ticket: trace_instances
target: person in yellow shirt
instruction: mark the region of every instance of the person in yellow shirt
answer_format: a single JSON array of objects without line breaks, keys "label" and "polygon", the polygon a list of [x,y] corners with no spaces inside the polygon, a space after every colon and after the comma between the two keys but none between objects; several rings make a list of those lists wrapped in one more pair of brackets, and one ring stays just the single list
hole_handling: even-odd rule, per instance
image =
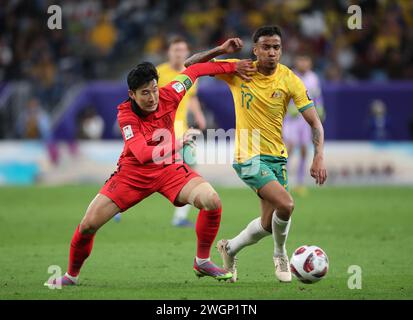
[{"label": "person in yellow shirt", "polygon": [[91,32],[91,41],[94,46],[99,50],[101,54],[106,55],[110,53],[114,46],[116,42],[117,38],[117,31],[114,25],[110,20],[107,14],[102,14],[100,17],[98,22]]},{"label": "person in yellow shirt", "polygon": [[[289,102],[292,98],[295,105],[311,128],[314,147],[314,159],[309,173],[320,186],[326,181],[327,175],[323,158],[324,130],[318,115],[303,83],[289,68],[279,62],[282,54],[282,37],[280,29],[276,26],[265,26],[256,30],[253,36],[253,52],[257,59],[253,62],[257,70],[246,76],[217,76],[228,84],[233,96],[236,116],[235,154],[233,167],[241,179],[258,194],[261,204],[261,215],[249,223],[247,227],[232,239],[219,241],[217,247],[223,259],[224,267],[233,273],[232,282],[237,281],[236,255],[242,248],[255,243],[272,233],[275,247],[273,258],[276,278],[282,282],[291,282],[291,271],[285,245],[291,222],[291,217],[294,207],[293,199],[288,191],[287,160],[287,150],[282,138],[282,126]],[[223,54],[235,53],[243,47],[242,39],[232,38],[216,48],[193,55],[185,63],[186,67],[194,63],[207,61]]]},{"label": "person in yellow shirt", "polygon": [[[185,69],[184,63],[190,54],[188,44],[184,38],[177,36],[170,40],[167,53],[168,61],[157,66],[157,70],[159,75],[159,79],[158,83],[159,87],[163,87],[169,83]],[[202,111],[200,103],[197,97],[197,85],[195,83],[182,100],[179,105],[176,115],[174,126],[175,134],[177,138],[181,138],[188,129],[188,120],[187,122],[188,111],[192,112],[195,122],[200,131],[206,129],[206,122],[205,117]],[[193,224],[187,217],[191,208],[190,204],[182,207],[176,207],[172,221],[172,225],[180,227],[193,227]],[[184,161],[191,166],[195,165],[195,159],[193,156],[194,149],[189,145],[182,150]]]}]

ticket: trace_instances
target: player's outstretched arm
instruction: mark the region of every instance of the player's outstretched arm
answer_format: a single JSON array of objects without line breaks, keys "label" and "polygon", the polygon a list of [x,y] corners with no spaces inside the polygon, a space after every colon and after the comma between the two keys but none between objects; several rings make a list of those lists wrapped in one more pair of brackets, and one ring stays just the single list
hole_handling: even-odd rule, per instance
[{"label": "player's outstretched arm", "polygon": [[245,79],[249,78],[248,75],[255,67],[250,59],[246,59],[233,62],[228,62],[224,61],[197,63],[190,66],[184,71],[182,73],[190,77],[193,84],[198,77],[208,75],[213,76],[211,75],[230,73],[236,73],[241,77]]},{"label": "player's outstretched arm", "polygon": [[249,60],[239,60],[235,62],[223,61],[211,62],[197,63],[188,67],[171,82],[167,86],[162,87],[163,91],[162,90],[163,97],[173,101],[175,108],[178,108],[180,102],[186,93],[192,86],[199,77],[208,75],[211,76],[219,74],[231,74],[235,73],[240,74],[246,77],[252,66],[252,62]]},{"label": "player's outstretched arm", "polygon": [[312,134],[312,139],[314,146],[314,156],[312,164],[310,171],[311,176],[316,180],[316,184],[323,185],[327,178],[327,172],[324,163],[324,132],[322,124],[315,108],[313,107],[305,110],[301,113],[307,122],[311,126]]},{"label": "player's outstretched arm", "polygon": [[223,44],[214,48],[213,49],[197,53],[188,58],[184,64],[186,68],[196,63],[200,63],[209,61],[214,58],[221,55],[226,54],[234,53],[240,51],[243,46],[243,41],[239,38],[231,38],[226,40]]},{"label": "player's outstretched arm", "polygon": [[[184,64],[187,68],[197,63],[201,63],[209,61],[214,58],[223,54],[229,54],[237,52],[241,50],[243,46],[243,41],[239,38],[231,38],[226,40],[223,44],[212,49],[195,54],[186,60]],[[250,59],[244,60],[250,62],[246,65],[244,69],[236,70],[235,74],[241,78],[246,81],[251,81],[251,75],[255,73],[257,70]]]}]

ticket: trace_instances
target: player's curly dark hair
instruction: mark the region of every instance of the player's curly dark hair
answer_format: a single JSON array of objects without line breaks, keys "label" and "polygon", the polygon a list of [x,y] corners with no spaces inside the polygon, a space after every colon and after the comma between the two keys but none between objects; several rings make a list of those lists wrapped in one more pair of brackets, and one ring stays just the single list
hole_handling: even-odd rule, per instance
[{"label": "player's curly dark hair", "polygon": [[282,37],[281,31],[280,27],[276,26],[264,26],[259,28],[254,32],[253,37],[253,42],[256,43],[258,43],[257,42],[261,36],[271,36],[278,35],[281,39]]},{"label": "player's curly dark hair", "polygon": [[130,71],[127,77],[127,81],[129,89],[133,91],[142,86],[155,79],[156,79],[157,82],[159,78],[156,68],[152,63],[148,62],[143,62],[139,64],[136,67]]}]

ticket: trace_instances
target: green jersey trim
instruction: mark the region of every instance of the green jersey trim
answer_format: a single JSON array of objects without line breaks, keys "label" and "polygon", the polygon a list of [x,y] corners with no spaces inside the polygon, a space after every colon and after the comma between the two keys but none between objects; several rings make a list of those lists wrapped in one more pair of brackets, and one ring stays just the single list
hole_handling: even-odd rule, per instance
[{"label": "green jersey trim", "polygon": [[314,106],[314,102],[312,102],[298,109],[301,113],[308,109],[309,109],[309,108]]}]

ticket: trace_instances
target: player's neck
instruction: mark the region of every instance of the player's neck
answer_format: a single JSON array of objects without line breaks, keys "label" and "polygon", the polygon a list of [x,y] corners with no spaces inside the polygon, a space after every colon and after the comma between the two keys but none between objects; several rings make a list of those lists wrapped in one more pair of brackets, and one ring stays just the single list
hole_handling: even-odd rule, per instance
[{"label": "player's neck", "polygon": [[186,67],[182,64],[183,65],[179,64],[175,64],[169,63],[170,67],[174,70],[178,72],[182,72],[185,68]]},{"label": "player's neck", "polygon": [[139,107],[139,105],[132,99],[131,98],[132,109],[136,115],[138,115],[140,117],[146,117],[152,113],[157,111],[158,109],[154,111],[150,112],[146,111]]},{"label": "player's neck", "polygon": [[261,66],[258,62],[257,64],[257,71],[262,74],[266,76],[268,76],[273,75],[276,71],[278,64],[278,62],[274,68],[269,68]]}]

